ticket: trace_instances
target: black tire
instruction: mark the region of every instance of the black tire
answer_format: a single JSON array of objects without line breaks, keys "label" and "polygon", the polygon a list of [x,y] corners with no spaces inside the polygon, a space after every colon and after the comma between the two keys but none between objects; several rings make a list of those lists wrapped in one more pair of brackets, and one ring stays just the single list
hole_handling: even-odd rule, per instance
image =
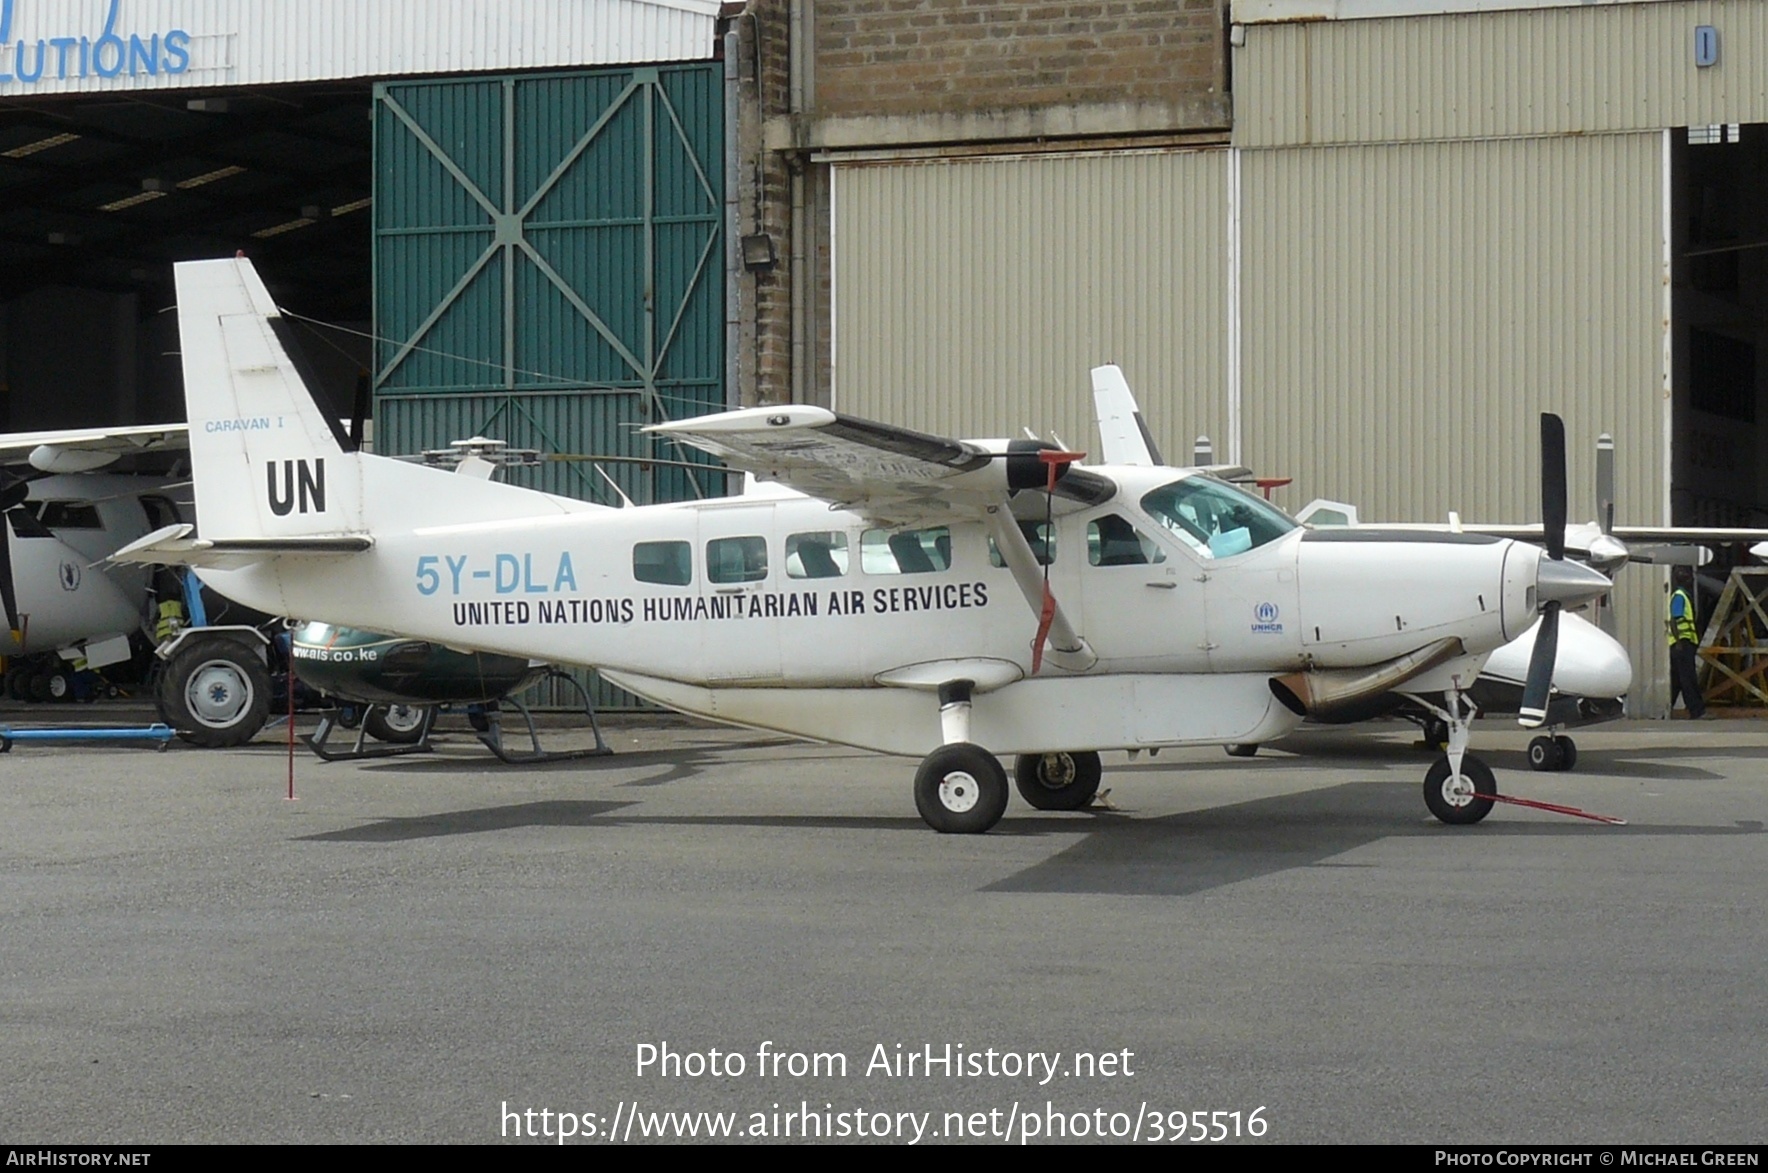
[{"label": "black tire", "polygon": [[179,738],[196,745],[216,749],[247,744],[262,728],[267,720],[272,686],[268,671],[254,650],[233,639],[211,638],[190,642],[172,658],[161,677],[157,696],[163,719],[177,730]]},{"label": "black tire", "polygon": [[32,670],[25,666],[16,666],[8,669],[5,675],[5,693],[8,698],[17,701],[25,701],[29,699]]},{"label": "black tire", "polygon": [[1229,743],[1224,746],[1225,752],[1230,756],[1240,758],[1251,758],[1257,754],[1259,747],[1258,743]]},{"label": "black tire", "polygon": [[1448,755],[1441,757],[1427,773],[1423,788],[1425,802],[1432,815],[1444,823],[1452,825],[1473,825],[1487,816],[1495,804],[1491,798],[1475,796],[1498,794],[1492,771],[1479,759],[1470,754],[1463,754],[1459,779],[1453,778]]},{"label": "black tire", "polygon": [[955,834],[980,834],[989,831],[1003,816],[1009,798],[1005,770],[992,754],[974,743],[960,742],[942,746],[923,759],[915,777],[915,801],[922,818],[937,832]]},{"label": "black tire", "polygon": [[1569,771],[1573,769],[1577,760],[1577,749],[1575,743],[1571,738],[1564,736],[1558,736],[1553,739],[1561,757],[1560,763],[1557,768],[1561,771]]},{"label": "black tire", "polygon": [[1528,743],[1528,758],[1532,770],[1539,772],[1557,771],[1566,768],[1563,764],[1564,753],[1558,742],[1564,739],[1556,739],[1545,736],[1537,736]]},{"label": "black tire", "polygon": [[1063,751],[1054,753],[1018,755],[1015,763],[1014,778],[1017,789],[1026,802],[1036,809],[1051,811],[1072,811],[1084,808],[1094,799],[1102,778],[1102,763],[1098,753],[1091,751]]},{"label": "black tire", "polygon": [[429,707],[401,704],[372,706],[362,717],[362,726],[369,736],[393,744],[415,744],[422,739],[430,719]]},{"label": "black tire", "polygon": [[50,673],[46,671],[41,671],[33,674],[29,682],[28,699],[34,703],[42,703],[48,701],[50,697]]}]

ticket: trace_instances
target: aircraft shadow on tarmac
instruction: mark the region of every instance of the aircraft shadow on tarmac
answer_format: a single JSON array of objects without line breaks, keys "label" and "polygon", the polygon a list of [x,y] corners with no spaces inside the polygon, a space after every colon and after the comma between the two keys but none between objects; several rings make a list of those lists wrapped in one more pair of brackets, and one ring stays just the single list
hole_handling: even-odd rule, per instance
[{"label": "aircraft shadow on tarmac", "polygon": [[[1765,830],[1760,822],[1740,822],[1731,826],[1642,825],[1600,826],[1568,819],[1560,822],[1509,822],[1498,815],[1475,828],[1446,828],[1418,812],[1416,786],[1356,781],[1303,793],[1144,819],[1116,817],[1104,828],[1040,863],[986,887],[984,891],[1137,895],[1188,895],[1296,868],[1358,866],[1330,860],[1372,842],[1399,838],[1446,837],[1555,838],[1579,836],[1697,836],[1759,834]],[[1010,820],[999,825],[1002,832],[1026,824]]]},{"label": "aircraft shadow on tarmac", "polygon": [[[1189,895],[1297,868],[1355,866],[1330,861],[1368,843],[1399,837],[1563,838],[1577,836],[1722,836],[1763,834],[1761,822],[1741,821],[1729,826],[1645,825],[1598,827],[1586,823],[1489,821],[1476,828],[1447,829],[1417,812],[1415,786],[1383,782],[1353,782],[1308,792],[1143,819],[1129,813],[1100,809],[1076,814],[1011,817],[999,824],[989,839],[1081,835],[1080,840],[1045,860],[986,887],[982,891],[1128,895]],[[315,842],[387,843],[533,827],[709,827],[898,832],[927,837],[926,827],[916,818],[817,816],[646,816],[626,812],[638,803],[553,800],[390,819],[300,838]]]}]

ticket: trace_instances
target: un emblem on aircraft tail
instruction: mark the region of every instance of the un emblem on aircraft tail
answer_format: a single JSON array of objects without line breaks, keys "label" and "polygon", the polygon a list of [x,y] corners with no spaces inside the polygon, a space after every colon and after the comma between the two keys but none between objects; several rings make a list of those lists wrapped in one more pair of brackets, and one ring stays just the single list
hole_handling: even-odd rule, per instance
[{"label": "un emblem on aircraft tail", "polygon": [[278,516],[285,516],[298,509],[300,513],[325,513],[325,461],[321,458],[312,461],[302,460],[271,461],[266,464],[267,480],[267,498],[272,513]]},{"label": "un emblem on aircraft tail", "polygon": [[1276,604],[1266,601],[1256,605],[1254,611],[1254,622],[1251,626],[1251,632],[1261,634],[1282,634],[1283,625],[1278,621],[1279,609]]}]

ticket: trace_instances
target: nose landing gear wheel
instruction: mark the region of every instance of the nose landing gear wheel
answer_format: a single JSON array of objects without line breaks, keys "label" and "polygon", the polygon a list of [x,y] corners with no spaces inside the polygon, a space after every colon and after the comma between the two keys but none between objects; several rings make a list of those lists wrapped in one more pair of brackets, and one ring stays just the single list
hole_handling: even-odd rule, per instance
[{"label": "nose landing gear wheel", "polygon": [[1098,753],[1090,751],[1063,751],[1054,753],[1021,755],[1016,759],[1014,775],[1017,789],[1028,804],[1039,810],[1066,811],[1082,809],[1094,799],[1102,777],[1102,764]]},{"label": "nose landing gear wheel", "polygon": [[1492,799],[1476,796],[1497,794],[1495,779],[1490,768],[1472,754],[1463,754],[1460,774],[1453,774],[1447,754],[1439,759],[1426,775],[1423,788],[1425,802],[1431,813],[1442,822],[1451,825],[1471,825],[1483,819],[1495,805]]},{"label": "nose landing gear wheel", "polygon": [[1004,814],[1008,798],[1005,770],[994,756],[974,743],[958,742],[937,748],[922,761],[915,778],[915,798],[918,811],[929,826],[942,833],[979,834],[990,830]]}]

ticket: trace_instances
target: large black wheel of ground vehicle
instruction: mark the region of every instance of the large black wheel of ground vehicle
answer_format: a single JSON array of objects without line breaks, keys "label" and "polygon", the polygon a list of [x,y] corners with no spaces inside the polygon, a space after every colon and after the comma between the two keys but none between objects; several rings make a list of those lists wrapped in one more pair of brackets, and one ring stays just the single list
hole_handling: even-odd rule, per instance
[{"label": "large black wheel of ground vehicle", "polygon": [[1478,796],[1498,794],[1492,771],[1479,759],[1470,754],[1463,754],[1460,774],[1453,774],[1447,754],[1439,758],[1427,774],[1423,788],[1425,802],[1431,813],[1442,822],[1453,825],[1471,825],[1483,819],[1495,805],[1491,798]]},{"label": "large black wheel of ground vehicle", "polygon": [[203,747],[220,748],[246,744],[261,730],[268,716],[271,682],[268,671],[252,648],[232,639],[212,638],[187,643],[167,664],[159,682],[157,697],[163,719],[186,741]]},{"label": "large black wheel of ground vehicle", "polygon": [[929,826],[942,833],[979,834],[990,830],[1004,814],[1008,799],[1006,773],[997,758],[974,743],[958,742],[940,747],[925,757],[916,773],[915,794],[917,809]]},{"label": "large black wheel of ground vehicle", "polygon": [[1102,776],[1102,763],[1098,753],[1091,751],[1063,751],[1051,753],[1018,755],[1015,764],[1014,779],[1018,791],[1028,804],[1037,809],[1053,811],[1069,811],[1082,809],[1092,801],[1097,792]]},{"label": "large black wheel of ground vehicle", "polygon": [[368,735],[384,742],[396,744],[414,744],[422,739],[430,716],[429,707],[404,704],[375,705],[362,717],[362,726]]},{"label": "large black wheel of ground vehicle", "polygon": [[5,695],[13,701],[27,701],[30,696],[30,684],[33,672],[28,666],[16,665],[6,669],[4,680]]}]

